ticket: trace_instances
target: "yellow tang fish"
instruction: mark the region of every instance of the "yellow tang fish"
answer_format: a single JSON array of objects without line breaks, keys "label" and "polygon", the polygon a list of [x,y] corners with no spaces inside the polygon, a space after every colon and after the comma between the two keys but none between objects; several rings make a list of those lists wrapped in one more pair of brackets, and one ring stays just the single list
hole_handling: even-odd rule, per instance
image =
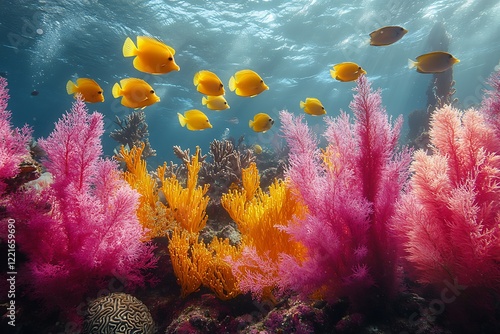
[{"label": "yellow tang fish", "polygon": [[123,46],[123,57],[135,57],[133,64],[136,69],[143,72],[153,74],[164,74],[174,70],[179,71],[180,67],[176,63],[174,59],[175,50],[171,47],[154,38],[145,36],[137,36],[137,48],[132,40],[128,37],[126,39]]},{"label": "yellow tang fish", "polygon": [[76,80],[76,84],[69,80],[66,85],[66,89],[68,94],[73,94],[80,93],[82,96],[85,102],[95,103],[100,102],[104,102],[104,97],[102,88],[94,80],[87,78],[79,78]]},{"label": "yellow tang fish", "polygon": [[216,74],[207,70],[203,70],[198,72],[194,75],[193,82],[199,92],[206,95],[213,96],[219,96],[225,94],[224,86],[222,82]]},{"label": "yellow tang fish", "polygon": [[208,109],[215,110],[222,110],[229,109],[230,107],[227,102],[225,98],[222,96],[208,96],[202,98],[202,104],[207,106]]},{"label": "yellow tang fish", "polygon": [[237,72],[230,78],[229,83],[229,87],[231,91],[235,91],[236,95],[247,97],[253,97],[259,94],[265,90],[268,90],[269,88],[264,82],[262,78],[255,72],[249,69],[245,69]]},{"label": "yellow tang fish", "polygon": [[418,61],[414,61],[410,59],[408,61],[408,65],[410,69],[416,67],[418,73],[438,73],[443,72],[452,67],[456,63],[461,62],[449,53],[440,51],[436,51],[418,56],[416,59]]},{"label": "yellow tang fish", "polygon": [[132,108],[138,109],[139,108],[143,109],[148,106],[160,101],[160,98],[156,95],[154,90],[148,83],[141,79],[135,78],[127,78],[121,80],[119,84],[115,83],[112,89],[112,93],[114,98],[122,97],[121,104],[127,107]]},{"label": "yellow tang fish", "polygon": [[259,113],[255,115],[253,120],[249,120],[249,127],[253,129],[256,132],[261,132],[265,133],[267,131],[273,126],[274,122],[274,121],[268,114],[264,113]]},{"label": "yellow tang fish", "polygon": [[258,155],[259,153],[260,155],[263,151],[263,148],[258,144],[255,144],[253,147],[253,152]]},{"label": "yellow tang fish", "polygon": [[400,26],[387,26],[378,29],[374,31],[369,34],[370,38],[370,45],[375,46],[385,46],[390,45],[400,40],[408,31]]},{"label": "yellow tang fish", "polygon": [[304,101],[300,101],[300,108],[304,109],[304,112],[310,115],[318,116],[321,115],[326,114],[326,111],[321,102],[316,98],[306,98],[305,103]]},{"label": "yellow tang fish", "polygon": [[182,127],[186,126],[188,130],[194,131],[199,130],[203,130],[207,128],[213,128],[207,116],[201,111],[196,109],[186,111],[183,115],[178,113],[179,124],[180,123]]},{"label": "yellow tang fish", "polygon": [[332,70],[330,70],[331,77],[335,79],[344,82],[354,81],[358,79],[362,75],[366,74],[366,71],[357,64],[352,62],[345,62],[334,65]]}]

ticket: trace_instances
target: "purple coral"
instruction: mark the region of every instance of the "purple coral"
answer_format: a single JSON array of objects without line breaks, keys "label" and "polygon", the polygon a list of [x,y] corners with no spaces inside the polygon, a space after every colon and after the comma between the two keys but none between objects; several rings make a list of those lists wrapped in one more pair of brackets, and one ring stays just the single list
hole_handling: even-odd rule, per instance
[{"label": "purple coral", "polygon": [[151,246],[141,241],[145,235],[136,215],[138,195],[120,176],[116,162],[99,158],[101,151],[100,137],[103,132],[102,114],[97,113],[89,114],[82,99],[78,98],[71,110],[56,123],[55,129],[47,139],[40,140],[40,144],[47,153],[47,159],[43,164],[52,175],[54,181],[40,191],[32,189],[14,195],[8,206],[9,214],[19,223],[16,238],[21,251],[27,255],[28,261],[21,274],[33,292],[33,296],[45,300],[49,306],[72,309],[82,301],[85,295],[94,294],[112,277],[119,280],[128,288],[143,284],[145,279],[143,270],[152,267],[155,262]]},{"label": "purple coral", "polygon": [[380,92],[372,92],[366,77],[360,77],[354,99],[350,106],[354,114],[354,124],[350,123],[350,117],[344,113],[334,119],[327,119],[328,129],[324,135],[330,144],[322,154],[318,148],[316,140],[300,116],[295,117],[285,111],[281,113],[284,135],[290,147],[290,165],[287,175],[295,192],[307,204],[309,211],[305,219],[290,224],[286,230],[307,247],[307,258],[302,262],[286,256],[281,266],[285,284],[306,295],[315,295],[333,301],[343,297],[348,298],[355,309],[366,307],[378,294],[380,299],[390,300],[399,288],[397,241],[389,228],[395,209],[395,205],[406,182],[411,154],[406,150],[398,152],[397,142],[401,125],[399,118],[393,127],[381,103]]}]

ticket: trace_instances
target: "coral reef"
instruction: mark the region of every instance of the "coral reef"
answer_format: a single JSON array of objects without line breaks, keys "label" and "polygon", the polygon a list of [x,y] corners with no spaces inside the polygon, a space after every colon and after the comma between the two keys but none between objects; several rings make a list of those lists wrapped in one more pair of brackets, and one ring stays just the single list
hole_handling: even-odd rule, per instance
[{"label": "coral reef", "polygon": [[119,332],[122,333],[130,333],[155,334],[155,326],[151,315],[146,305],[135,297],[131,295],[123,293],[114,293],[98,298],[90,303],[84,320],[83,331],[84,334],[110,334]]},{"label": "coral reef", "polygon": [[142,153],[142,157],[145,159],[152,156],[156,156],[156,151],[152,149],[148,138],[149,134],[144,111],[140,110],[138,111],[134,111],[122,120],[117,115],[115,122],[119,127],[111,132],[110,137],[131,149],[134,146],[138,147],[144,144],[144,147]]},{"label": "coral reef", "polygon": [[328,127],[325,134],[329,144],[322,154],[317,147],[317,143],[301,116],[295,117],[286,112],[281,112],[282,129],[290,147],[289,168],[286,173],[293,190],[307,206],[309,211],[304,219],[299,219],[285,228],[294,239],[304,244],[307,249],[306,259],[302,264],[287,256],[281,265],[284,284],[307,296],[319,296],[331,302],[347,297],[353,310],[376,311],[382,312],[400,289],[400,277],[397,241],[391,233],[389,224],[408,175],[407,170],[411,155],[406,150],[398,151],[397,144],[401,121],[400,117],[392,127],[381,103],[380,91],[373,93],[365,76],[358,79],[355,97],[349,106],[354,114],[354,124],[350,123],[350,117],[343,112],[336,119],[327,119]]},{"label": "coral reef", "polygon": [[231,265],[234,275],[239,279],[239,288],[244,292],[251,292],[254,298],[259,299],[264,298],[274,300],[273,290],[279,286],[280,279],[279,264],[281,256],[289,256],[300,262],[303,258],[305,250],[301,244],[293,240],[283,229],[292,218],[301,219],[307,210],[304,204],[294,197],[284,181],[276,180],[270,187],[267,194],[260,187],[260,177],[255,163],[251,163],[249,167],[242,170],[242,180],[243,188],[239,190],[233,190],[223,195],[221,201],[222,205],[236,223],[241,234],[241,251],[237,253],[228,261]]},{"label": "coral reef", "polygon": [[148,279],[144,272],[155,265],[152,246],[142,243],[144,232],[136,216],[139,195],[121,178],[116,162],[100,158],[102,151],[100,137],[103,132],[102,114],[97,113],[89,114],[82,99],[78,97],[70,112],[63,115],[48,138],[38,142],[48,155],[42,163],[54,180],[40,189],[30,188],[13,194],[7,205],[7,212],[16,222],[16,239],[19,250],[29,259],[19,271],[21,281],[29,287],[31,297],[45,301],[46,305],[70,313],[86,295],[97,292],[110,278],[119,277],[129,289],[144,284]]},{"label": "coral reef", "polygon": [[231,184],[240,184],[241,180],[241,173],[243,168],[247,168],[251,162],[255,161],[255,157],[249,149],[238,150],[231,140],[220,140],[214,139],[210,144],[209,158],[203,165],[200,174],[200,184],[210,184],[211,189],[210,196],[218,201],[222,193],[228,191]]}]

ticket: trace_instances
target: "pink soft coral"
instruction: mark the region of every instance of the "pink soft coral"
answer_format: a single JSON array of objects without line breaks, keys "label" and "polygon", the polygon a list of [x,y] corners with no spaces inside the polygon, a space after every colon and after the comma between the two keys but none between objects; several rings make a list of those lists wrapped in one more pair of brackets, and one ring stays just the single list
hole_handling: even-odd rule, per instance
[{"label": "pink soft coral", "polygon": [[327,119],[328,128],[325,134],[329,144],[322,155],[318,149],[316,141],[301,117],[293,117],[290,113],[282,112],[283,131],[290,147],[290,167],[286,173],[297,193],[308,206],[309,213],[303,221],[292,224],[288,231],[308,248],[308,257],[304,263],[298,263],[292,258],[284,258],[282,270],[286,283],[296,290],[306,294],[318,294],[331,301],[345,296],[351,301],[353,308],[364,308],[378,296],[381,300],[390,300],[399,287],[398,257],[396,240],[389,229],[389,223],[395,211],[395,204],[406,181],[410,155],[406,150],[398,154],[396,147],[401,123],[401,118],[392,126],[382,105],[379,92],[373,93],[366,78],[362,76],[358,81],[357,92],[350,106],[354,114],[354,124],[350,123],[349,115],[343,113],[335,119]]},{"label": "pink soft coral", "polygon": [[500,297],[500,148],[497,126],[489,120],[491,113],[479,112],[473,109],[462,112],[450,106],[444,106],[432,115],[430,135],[432,155],[428,155],[423,151],[416,151],[411,169],[413,173],[410,184],[410,190],[403,198],[398,208],[396,229],[400,231],[405,249],[406,268],[413,278],[432,287],[445,303],[453,303],[445,307],[449,314],[455,313],[453,320],[461,332],[479,332],[480,328],[473,325],[494,319],[494,306]]},{"label": "pink soft coral", "polygon": [[19,164],[29,155],[28,148],[28,144],[31,137],[31,130],[26,126],[21,129],[13,129],[11,123],[11,113],[7,109],[7,104],[9,98],[6,79],[0,76],[0,196],[3,195],[6,189],[6,185],[5,180],[13,177],[19,172]]},{"label": "pink soft coral", "polygon": [[435,112],[432,118],[430,135],[432,147],[432,155],[427,155],[422,151],[416,152],[412,166],[411,190],[404,198],[398,211],[398,228],[405,236],[406,256],[414,268],[413,272],[420,282],[440,285],[447,281],[457,280],[460,285],[487,287],[500,292],[500,224],[500,143],[496,140],[495,129],[482,113],[472,109],[462,112],[448,105]]},{"label": "pink soft coral", "polygon": [[23,281],[30,285],[34,297],[44,299],[49,306],[73,310],[89,293],[92,297],[113,277],[123,283],[126,288],[143,284],[145,279],[143,270],[152,267],[155,262],[151,246],[140,241],[146,236],[135,214],[139,195],[120,176],[116,162],[99,158],[102,150],[100,140],[103,129],[102,115],[98,113],[89,114],[82,99],[78,98],[71,111],[63,116],[56,125],[54,131],[47,139],[38,141],[48,155],[44,165],[53,178],[53,183],[40,191],[32,189],[14,195],[8,206],[9,214],[18,221],[16,239],[20,249],[29,259],[26,266],[22,271]]}]

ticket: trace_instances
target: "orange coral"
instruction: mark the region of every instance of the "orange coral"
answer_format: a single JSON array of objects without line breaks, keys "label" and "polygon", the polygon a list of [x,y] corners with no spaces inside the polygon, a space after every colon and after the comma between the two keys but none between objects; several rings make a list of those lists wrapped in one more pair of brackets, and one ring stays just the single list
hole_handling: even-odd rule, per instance
[{"label": "orange coral", "polygon": [[168,247],[174,272],[177,278],[177,281],[181,287],[181,295],[184,297],[198,290],[202,283],[202,276],[205,271],[211,256],[210,251],[202,243],[198,243],[198,235],[190,232],[179,229],[175,229],[172,235],[169,239],[169,245]]},{"label": "orange coral", "polygon": [[[294,196],[284,181],[276,180],[269,188],[269,193],[264,193],[259,186],[255,187],[258,171],[254,162],[242,174],[244,189],[231,191],[223,195],[221,201],[222,205],[237,224],[242,236],[240,241],[245,251],[232,257],[235,264],[234,271],[240,282],[240,286],[245,290],[249,290],[258,295],[265,294],[268,298],[272,289],[279,281],[278,262],[280,256],[285,254],[296,258],[300,261],[305,256],[305,249],[300,243],[293,241],[287,233],[278,227],[287,225],[293,216],[304,217],[307,208]],[[259,291],[253,290],[254,286],[259,286]],[[243,252],[250,256],[242,256]],[[252,198],[247,195],[253,193]]]},{"label": "orange coral", "polygon": [[142,156],[145,145],[144,143],[139,147],[133,147],[128,151],[122,145],[119,153],[116,157],[117,160],[122,161],[126,164],[126,170],[123,174],[123,178],[131,185],[131,187],[141,194],[139,205],[137,211],[138,218],[142,225],[147,231],[148,239],[165,234],[168,226],[172,223],[173,219],[169,209],[164,207],[158,200],[158,192],[157,185],[152,176],[148,173],[146,163]]},{"label": "orange coral", "polygon": [[214,238],[208,247],[214,252],[209,265],[203,279],[203,284],[211,289],[220,299],[225,300],[233,298],[240,294],[237,277],[233,273],[230,264],[225,260],[228,256],[233,257],[237,257],[240,253],[240,248],[230,245],[228,238],[224,239]]},{"label": "orange coral", "polygon": [[197,147],[196,152],[187,165],[188,172],[186,188],[183,188],[176,176],[166,177],[166,164],[157,168],[157,172],[162,184],[161,189],[172,212],[173,217],[180,225],[184,229],[193,233],[198,233],[206,224],[208,217],[206,214],[206,208],[209,201],[209,197],[205,196],[210,185],[205,185],[202,187],[197,185],[198,175],[200,167],[200,163],[198,159],[199,153],[199,147]]}]

